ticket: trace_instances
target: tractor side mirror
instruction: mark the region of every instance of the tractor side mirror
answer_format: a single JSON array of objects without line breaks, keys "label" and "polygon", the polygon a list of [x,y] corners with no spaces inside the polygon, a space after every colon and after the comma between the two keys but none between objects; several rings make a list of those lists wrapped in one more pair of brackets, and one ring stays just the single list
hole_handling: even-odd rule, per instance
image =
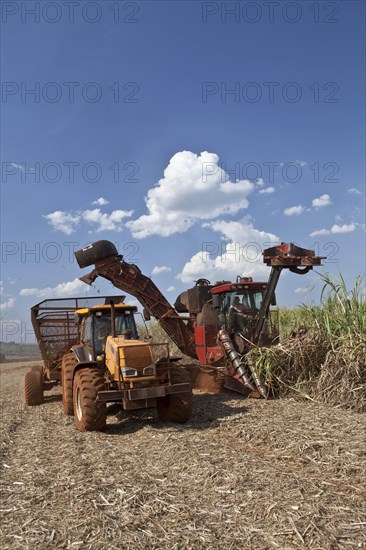
[{"label": "tractor side mirror", "polygon": [[150,321],[151,319],[151,317],[149,312],[145,307],[143,310],[143,317],[145,321]]},{"label": "tractor side mirror", "polygon": [[275,294],[274,293],[271,299],[270,305],[275,306],[277,305],[276,298]]}]

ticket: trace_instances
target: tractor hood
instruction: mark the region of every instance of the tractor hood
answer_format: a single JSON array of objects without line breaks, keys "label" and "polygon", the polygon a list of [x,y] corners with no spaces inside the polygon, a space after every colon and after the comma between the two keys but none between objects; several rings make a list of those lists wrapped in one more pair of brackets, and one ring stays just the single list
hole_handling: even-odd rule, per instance
[{"label": "tractor hood", "polygon": [[153,360],[151,348],[148,343],[138,340],[126,339],[122,336],[113,337],[109,336],[107,339],[105,350],[107,367],[114,377],[118,377],[118,370],[126,367],[137,370],[142,372],[144,368],[145,368],[153,364]]}]

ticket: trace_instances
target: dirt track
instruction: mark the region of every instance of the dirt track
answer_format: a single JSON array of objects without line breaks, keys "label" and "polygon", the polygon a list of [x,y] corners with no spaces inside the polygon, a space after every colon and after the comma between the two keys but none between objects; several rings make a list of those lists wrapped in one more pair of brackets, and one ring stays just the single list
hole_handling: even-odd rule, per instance
[{"label": "dirt track", "polygon": [[184,426],[161,424],[150,411],[145,417],[109,417],[106,433],[79,433],[74,429],[73,420],[62,414],[59,389],[54,389],[46,403],[39,407],[25,408],[23,404],[23,378],[28,366],[7,363],[1,366],[2,422],[2,468],[1,541],[3,548],[162,549],[271,549],[315,548],[320,550],[342,548],[366,548],[365,435],[365,416],[326,407],[311,402],[243,400],[233,395],[196,395],[194,414],[190,422]]}]

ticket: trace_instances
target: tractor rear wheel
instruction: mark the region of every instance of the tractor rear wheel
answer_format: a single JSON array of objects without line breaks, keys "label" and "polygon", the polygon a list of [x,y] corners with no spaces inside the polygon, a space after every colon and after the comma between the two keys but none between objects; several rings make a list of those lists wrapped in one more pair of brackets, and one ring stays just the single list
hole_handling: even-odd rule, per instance
[{"label": "tractor rear wheel", "polygon": [[42,404],[44,400],[43,383],[43,375],[40,371],[34,370],[28,371],[25,376],[24,387],[24,394],[25,404],[28,406],[34,406]]},{"label": "tractor rear wheel", "polygon": [[73,389],[74,419],[76,427],[79,431],[102,431],[106,426],[106,419],[107,417],[106,404],[97,401],[98,392],[105,389],[105,382],[103,374],[97,368],[84,368],[76,372],[74,379]]},{"label": "tractor rear wheel", "polygon": [[73,402],[73,377],[75,365],[78,363],[74,355],[70,353],[64,356],[62,362],[61,372],[62,394],[62,398],[64,414],[69,415],[74,415]]},{"label": "tractor rear wheel", "polygon": [[[166,422],[185,423],[190,418],[192,411],[192,402],[193,398],[192,389],[188,392],[185,392],[168,395],[163,397],[157,398],[157,412],[160,420]],[[189,372],[183,367],[175,366],[170,369],[171,384],[187,383],[191,383]]]}]

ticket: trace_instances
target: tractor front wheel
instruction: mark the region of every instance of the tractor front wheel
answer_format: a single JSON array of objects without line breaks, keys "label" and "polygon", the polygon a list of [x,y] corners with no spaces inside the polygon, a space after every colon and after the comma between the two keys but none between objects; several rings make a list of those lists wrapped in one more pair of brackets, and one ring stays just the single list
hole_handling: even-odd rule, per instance
[{"label": "tractor front wheel", "polygon": [[106,426],[107,411],[105,403],[98,403],[97,398],[98,392],[105,389],[105,382],[103,374],[95,368],[84,368],[76,372],[74,379],[73,390],[73,397],[74,419],[76,427],[79,431],[102,431]]},{"label": "tractor front wheel", "polygon": [[[192,390],[185,392],[168,395],[163,397],[157,398],[157,412],[160,420],[164,422],[185,423],[190,417],[192,413],[192,403],[193,399]],[[175,366],[170,369],[171,384],[187,383],[191,383],[189,372],[183,367]]]},{"label": "tractor front wheel", "polygon": [[25,376],[24,387],[24,394],[25,404],[28,406],[34,406],[42,404],[44,400],[43,383],[43,373],[39,371],[35,370],[28,371]]}]

